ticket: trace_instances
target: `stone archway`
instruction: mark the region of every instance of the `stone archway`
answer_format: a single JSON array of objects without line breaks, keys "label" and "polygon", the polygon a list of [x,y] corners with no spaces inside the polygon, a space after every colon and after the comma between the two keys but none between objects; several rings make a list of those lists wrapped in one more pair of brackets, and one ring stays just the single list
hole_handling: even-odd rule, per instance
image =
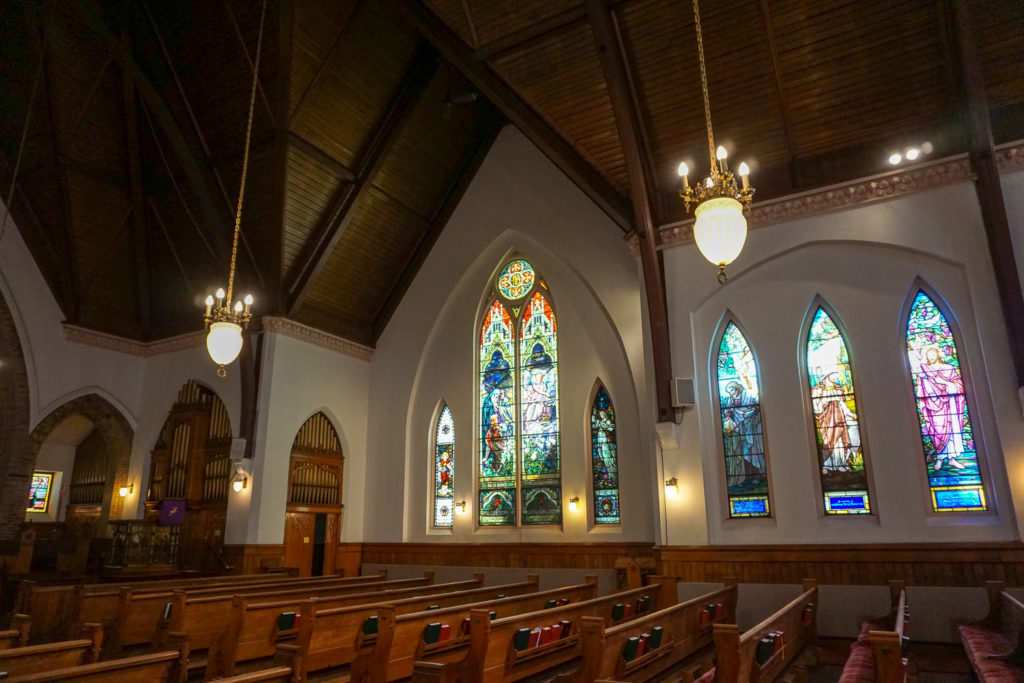
[{"label": "stone archway", "polygon": [[68,401],[54,410],[41,421],[32,432],[29,439],[29,451],[33,464],[40,449],[50,435],[60,424],[73,415],[79,415],[89,420],[102,437],[106,445],[109,459],[107,471],[107,489],[104,495],[104,506],[108,513],[102,519],[116,519],[122,516],[123,500],[116,491],[127,479],[134,433],[126,418],[109,401],[97,394],[90,393]]},{"label": "stone archway", "polygon": [[0,384],[5,388],[0,394],[0,485],[7,492],[22,490],[24,495],[0,495],[0,555],[11,555],[17,551],[36,454],[29,447],[30,398],[29,383],[21,343],[13,317],[4,297],[0,294]]}]

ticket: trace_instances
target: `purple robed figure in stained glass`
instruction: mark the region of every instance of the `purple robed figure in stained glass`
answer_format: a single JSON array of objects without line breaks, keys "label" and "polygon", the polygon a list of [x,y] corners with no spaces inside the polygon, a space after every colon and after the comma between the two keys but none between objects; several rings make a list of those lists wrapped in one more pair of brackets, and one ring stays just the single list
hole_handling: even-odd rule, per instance
[{"label": "purple robed figure in stained glass", "polygon": [[958,370],[950,364],[942,362],[937,348],[933,347],[926,350],[926,362],[921,364],[919,374],[915,376],[916,391],[924,429],[930,438],[935,449],[933,470],[940,470],[944,461],[956,469],[966,468],[956,459],[965,453],[963,436],[965,411],[964,384]]}]

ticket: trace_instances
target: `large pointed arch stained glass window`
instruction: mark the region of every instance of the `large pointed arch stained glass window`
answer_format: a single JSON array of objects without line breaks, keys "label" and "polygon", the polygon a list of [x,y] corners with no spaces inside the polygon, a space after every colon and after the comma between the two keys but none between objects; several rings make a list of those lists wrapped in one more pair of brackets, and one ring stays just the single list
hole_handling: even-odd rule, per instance
[{"label": "large pointed arch stained glass window", "polygon": [[615,409],[608,392],[604,386],[600,385],[592,403],[590,426],[591,430],[594,522],[598,524],[620,524],[619,497],[619,472],[617,464],[617,445]]},{"label": "large pointed arch stained glass window", "polygon": [[768,478],[761,417],[760,392],[756,362],[748,342],[736,324],[730,321],[723,332],[718,349],[716,378],[718,389],[726,474],[729,517],[761,517],[770,515]]},{"label": "large pointed arch stained glass window", "polygon": [[434,505],[433,526],[441,528],[449,528],[453,526],[454,489],[454,454],[455,434],[453,417],[449,407],[445,404],[438,418],[435,433],[434,472]]},{"label": "large pointed arch stained glass window", "polygon": [[560,524],[562,516],[559,420],[557,324],[546,285],[527,261],[516,258],[503,268],[496,279],[491,301],[482,321],[479,341],[480,363],[480,447],[478,520],[481,525]]},{"label": "large pointed arch stained glass window", "polygon": [[937,511],[979,511],[988,509],[981,474],[973,429],[957,347],[952,330],[944,314],[928,294],[918,290],[908,316],[906,336],[908,361],[911,374],[933,509]]},{"label": "large pointed arch stained glass window", "polygon": [[818,463],[826,514],[835,515],[871,513],[864,453],[848,348],[842,333],[825,309],[819,306],[811,322],[807,338],[806,361],[818,456]]}]

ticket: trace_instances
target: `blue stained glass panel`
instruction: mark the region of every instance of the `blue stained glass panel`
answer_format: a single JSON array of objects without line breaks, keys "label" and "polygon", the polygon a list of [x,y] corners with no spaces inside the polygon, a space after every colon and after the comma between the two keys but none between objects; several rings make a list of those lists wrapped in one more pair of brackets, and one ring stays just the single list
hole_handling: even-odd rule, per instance
[{"label": "blue stained glass panel", "polygon": [[[758,374],[752,351],[745,337],[733,322],[729,322],[723,332],[718,351],[716,380],[719,391],[720,412],[730,516],[769,516],[767,467],[762,428]],[[753,506],[745,503],[738,508],[732,503],[736,501],[763,500],[763,505]]]},{"label": "blue stained glass panel", "polygon": [[[524,489],[523,524],[547,524],[561,521],[561,495],[546,495],[543,501],[545,505],[555,505],[557,510],[551,511],[526,504],[541,491],[556,492],[560,484],[557,329],[554,313],[545,297],[536,291],[524,308],[520,330],[520,403],[523,483]],[[527,497],[525,487],[530,487],[533,492]]]},{"label": "blue stained glass panel", "polygon": [[[515,338],[512,321],[506,308],[499,301],[492,301],[484,318],[479,339],[480,357],[480,400],[481,418],[479,478],[481,493],[488,489],[505,489],[515,486],[516,474],[514,401],[515,403],[514,366],[515,361],[514,348]],[[481,525],[498,524],[515,524],[514,498],[509,504],[512,510],[510,522],[507,514],[484,515],[483,507],[479,507]]]},{"label": "blue stained glass panel", "polygon": [[[908,317],[907,328],[907,356],[912,378],[923,448],[930,487],[933,491],[933,510],[940,511],[986,510],[986,506],[971,419],[956,343],[951,329],[943,313],[929,296],[923,291],[918,291]],[[939,494],[939,490],[952,491],[976,491],[980,493],[969,506],[948,504],[954,494],[947,493]]]},{"label": "blue stained glass panel", "polygon": [[616,419],[614,406],[606,389],[602,384],[594,396],[591,413],[591,451],[595,523],[600,524],[620,524],[619,509],[619,474],[617,459]]}]

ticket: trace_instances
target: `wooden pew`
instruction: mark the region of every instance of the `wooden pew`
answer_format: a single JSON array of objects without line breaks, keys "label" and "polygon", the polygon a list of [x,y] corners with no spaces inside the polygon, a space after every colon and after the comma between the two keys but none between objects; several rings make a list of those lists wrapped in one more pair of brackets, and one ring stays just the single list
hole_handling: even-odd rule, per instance
[{"label": "wooden pew", "polygon": [[[187,674],[185,666],[188,656],[188,638],[183,636],[175,639],[174,650],[131,657],[35,672],[11,677],[5,680],[17,683],[41,683],[53,681],[72,681],[84,683],[185,683]],[[291,663],[286,658],[288,654],[282,653],[282,664]]]},{"label": "wooden pew", "polygon": [[[802,583],[803,593],[757,625],[741,634],[736,624],[715,624],[713,629],[716,666],[698,679],[700,683],[715,681],[719,683],[756,683],[774,681],[804,653],[806,647],[816,641],[816,622],[819,599],[816,580],[806,579]],[[777,639],[774,651],[758,658],[758,651],[767,635],[781,632],[781,644]]]},{"label": "wooden pew", "polygon": [[248,673],[218,679],[219,683],[290,683],[293,679],[293,672],[291,668],[287,666],[281,666],[268,669],[260,670]]},{"label": "wooden pew", "polygon": [[[129,590],[122,591],[114,623],[109,630],[108,644],[104,649],[104,658],[121,656],[129,648],[152,648],[162,621],[173,617],[173,600],[219,596],[226,600],[224,608],[226,612],[234,594],[220,587],[211,589],[195,589],[185,592],[160,592],[135,595]],[[314,582],[309,586],[297,590],[292,594],[310,597],[321,593],[329,595],[342,595],[347,593],[372,592],[427,586],[433,584],[433,572],[427,570],[422,578],[355,583],[342,579],[342,583],[328,582]]]},{"label": "wooden pew", "polygon": [[[221,639],[212,644],[208,658],[206,675],[208,680],[217,676],[234,674],[240,664],[267,659],[273,656],[279,636],[277,629],[278,617],[285,612],[300,612],[301,602],[291,600],[259,601],[237,595],[232,607],[229,625]],[[396,615],[422,611],[436,605],[438,609],[502,595],[512,597],[536,592],[539,580],[538,575],[529,575],[525,582],[470,589],[434,595],[427,594],[421,589],[389,592],[386,603],[394,607]],[[316,598],[319,610],[355,605],[355,595],[338,599]],[[401,598],[401,593],[415,593],[416,597]],[[380,599],[370,601],[380,604]],[[478,573],[475,577],[483,579]]]},{"label": "wooden pew", "polygon": [[[164,649],[169,633],[188,633],[191,653],[190,669],[207,667],[207,651],[212,647],[216,650],[222,638],[232,627],[233,604],[237,601],[272,602],[278,604],[292,605],[296,611],[303,600],[313,598],[333,606],[360,605],[422,594],[424,601],[431,600],[434,594],[480,587],[484,579],[483,574],[475,574],[473,579],[450,583],[408,587],[389,590],[352,591],[352,587],[334,588],[318,587],[228,596],[223,595],[190,597],[181,591],[176,591],[171,602],[171,617],[160,622],[153,640],[154,649]],[[263,635],[266,639],[271,631],[269,627]],[[384,584],[375,584],[374,589]]]},{"label": "wooden pew", "polygon": [[0,651],[0,672],[6,672],[11,678],[42,670],[71,667],[95,662],[99,658],[103,636],[102,627],[98,624],[89,624],[89,637],[77,640],[12,648]]},{"label": "wooden pew", "polygon": [[[580,634],[584,616],[598,617],[614,623],[629,621],[654,609],[666,609],[677,602],[677,577],[651,576],[649,585],[593,599],[499,619],[492,621],[487,610],[473,609],[471,613],[469,647],[465,648],[465,639],[461,638],[450,644],[424,652],[425,661],[416,661],[412,676],[413,681],[514,681],[547,671],[580,655]],[[544,644],[517,649],[513,643],[520,629],[532,630],[558,624],[564,620],[569,622],[568,634]],[[649,608],[641,614],[628,614],[617,620],[612,619],[613,608],[618,604],[634,606],[646,596]],[[450,651],[460,648],[466,653],[461,659],[445,661]]]},{"label": "wooden pew", "polygon": [[10,629],[4,630],[0,630],[0,650],[16,647],[23,647],[27,645],[29,637],[31,624],[31,616],[23,614],[14,614],[11,620]]},{"label": "wooden pew", "polygon": [[161,581],[124,582],[117,584],[92,584],[40,586],[31,581],[21,581],[14,611],[34,616],[37,626],[30,635],[30,644],[70,639],[84,622],[95,622],[103,624],[109,635],[115,619],[121,594],[124,588],[137,595],[152,593],[168,593],[177,588],[210,590],[222,588],[229,593],[245,587],[255,590],[262,585],[268,590],[323,581],[362,583],[386,580],[386,572],[381,571],[377,575],[343,578],[335,575],[310,579],[265,574],[194,579],[176,579]]},{"label": "wooden pew", "polygon": [[979,681],[1024,680],[1024,604],[1004,591],[1004,583],[1000,581],[986,581],[989,606],[988,614],[983,620],[959,626],[958,631],[965,651]]},{"label": "wooden pew", "polygon": [[[736,623],[737,587],[736,579],[726,579],[724,588],[694,598],[679,604],[606,629],[604,617],[584,617],[582,631],[582,656],[579,670],[559,676],[556,680],[565,683],[593,683],[598,679],[613,679],[617,681],[648,681],[697,654],[712,647],[714,623]],[[661,628],[658,646],[648,649],[650,640],[645,641],[644,651],[639,652],[638,640],[654,634],[656,626]],[[708,605],[716,605],[713,611],[708,609]]]},{"label": "wooden pew", "polygon": [[879,683],[903,683],[907,675],[907,662],[902,656],[902,648],[908,624],[908,605],[904,581],[890,580],[889,584],[891,605],[888,613],[884,616],[864,622],[857,640],[851,646],[850,653],[839,681],[843,683],[857,683],[868,681]]}]

